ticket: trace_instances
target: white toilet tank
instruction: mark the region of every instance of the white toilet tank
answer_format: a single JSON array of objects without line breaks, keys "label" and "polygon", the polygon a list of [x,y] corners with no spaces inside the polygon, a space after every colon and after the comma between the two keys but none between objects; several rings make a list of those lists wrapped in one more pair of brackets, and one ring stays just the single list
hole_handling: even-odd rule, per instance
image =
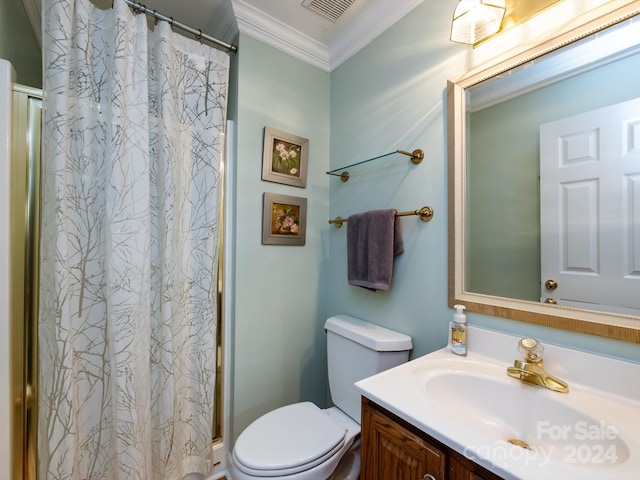
[{"label": "white toilet tank", "polygon": [[412,340],[409,336],[356,318],[348,315],[337,315],[326,320],[325,327],[327,334],[327,353],[329,385],[332,400],[335,405],[359,424],[361,420],[360,416],[361,404],[360,394],[354,387],[355,382],[403,363],[407,361],[412,347]]}]

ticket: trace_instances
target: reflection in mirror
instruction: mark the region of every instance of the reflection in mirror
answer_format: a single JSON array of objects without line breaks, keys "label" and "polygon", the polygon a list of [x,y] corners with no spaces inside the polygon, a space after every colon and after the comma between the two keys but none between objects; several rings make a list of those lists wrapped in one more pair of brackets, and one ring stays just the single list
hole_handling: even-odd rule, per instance
[{"label": "reflection in mirror", "polygon": [[449,84],[450,228],[450,304],[465,303],[469,310],[627,340],[640,342],[640,194],[640,85],[636,72],[640,71],[639,2],[624,8],[559,37],[484,72],[471,74]]}]

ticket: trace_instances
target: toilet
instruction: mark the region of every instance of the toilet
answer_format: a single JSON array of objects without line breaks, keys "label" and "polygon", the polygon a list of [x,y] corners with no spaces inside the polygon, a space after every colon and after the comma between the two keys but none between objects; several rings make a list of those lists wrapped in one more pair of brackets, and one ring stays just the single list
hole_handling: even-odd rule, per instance
[{"label": "toilet", "polygon": [[330,393],[334,406],[324,410],[309,402],[291,404],[266,413],[251,424],[240,434],[229,457],[229,476],[231,480],[253,480],[258,479],[281,480],[338,480],[357,479],[360,471],[360,395],[354,386],[355,382],[398,365],[407,361],[412,345],[411,337],[347,315],[339,315],[326,319],[328,372]]}]

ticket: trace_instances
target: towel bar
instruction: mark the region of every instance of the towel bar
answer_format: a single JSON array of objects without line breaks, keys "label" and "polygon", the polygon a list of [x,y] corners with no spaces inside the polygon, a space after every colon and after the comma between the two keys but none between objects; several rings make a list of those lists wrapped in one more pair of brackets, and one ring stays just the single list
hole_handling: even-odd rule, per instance
[{"label": "towel bar", "polygon": [[[431,206],[423,206],[422,208],[413,211],[397,212],[395,216],[409,216],[414,215],[419,216],[421,221],[426,222],[430,221],[433,218],[434,212]],[[343,223],[347,222],[349,219],[339,216],[334,219],[329,220],[329,224],[334,224],[337,228],[341,228]]]}]

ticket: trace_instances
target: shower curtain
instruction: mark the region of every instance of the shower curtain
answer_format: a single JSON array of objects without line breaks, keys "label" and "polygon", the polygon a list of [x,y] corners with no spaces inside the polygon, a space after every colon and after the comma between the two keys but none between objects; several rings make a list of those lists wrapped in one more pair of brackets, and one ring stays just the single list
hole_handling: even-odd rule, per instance
[{"label": "shower curtain", "polygon": [[99,10],[87,0],[43,0],[44,104],[43,108],[41,264],[39,334],[39,478],[49,480],[179,479],[190,473],[206,473],[210,470],[215,373],[217,265],[221,179],[222,133],[225,121],[229,55],[173,33],[168,23],[160,22],[150,33],[145,15],[134,15],[122,0],[115,0],[112,10]]}]

